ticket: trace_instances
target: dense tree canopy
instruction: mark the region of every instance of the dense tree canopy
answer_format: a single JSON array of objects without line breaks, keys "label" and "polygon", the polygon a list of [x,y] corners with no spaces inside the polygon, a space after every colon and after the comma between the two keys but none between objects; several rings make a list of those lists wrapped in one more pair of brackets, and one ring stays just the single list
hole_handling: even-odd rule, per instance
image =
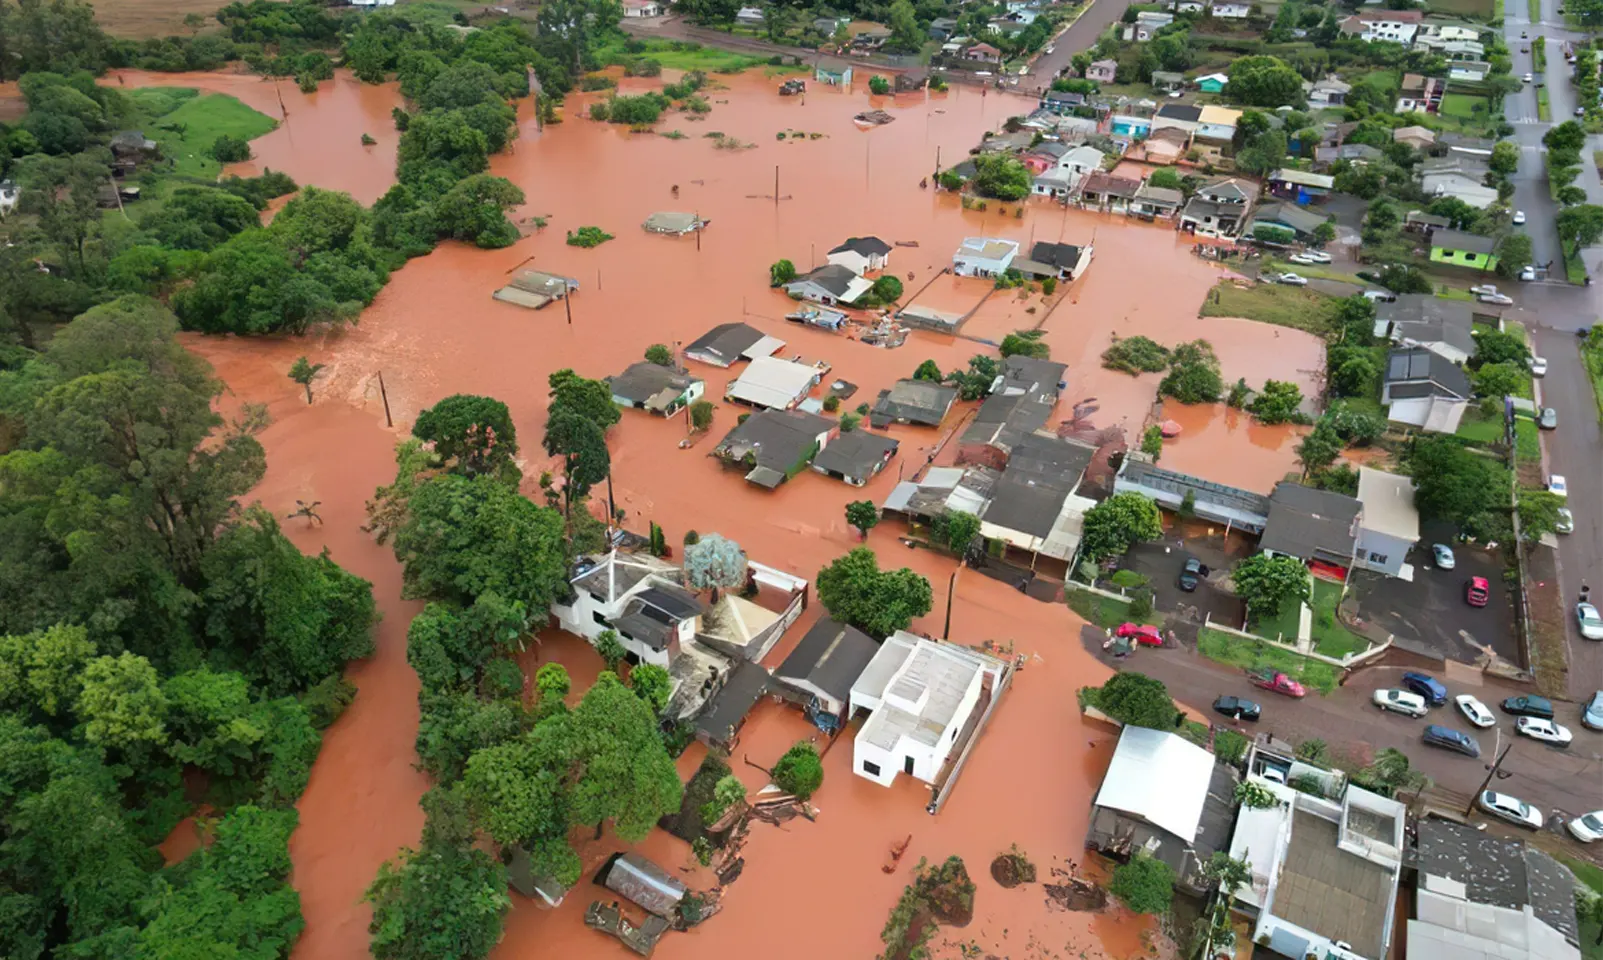
[{"label": "dense tree canopy", "polygon": [[433,444],[435,452],[455,471],[468,475],[487,474],[499,475],[512,464],[518,453],[516,430],[507,406],[494,398],[457,393],[420,412],[411,433],[419,439]]},{"label": "dense tree canopy", "polygon": [[1133,543],[1158,539],[1162,534],[1161,512],[1153,500],[1139,493],[1125,492],[1109,497],[1086,512],[1082,536],[1082,551],[1087,560],[1097,561],[1124,553]]},{"label": "dense tree canopy", "polygon": [[865,547],[858,547],[836,560],[820,572],[817,582],[819,599],[834,618],[857,627],[870,635],[882,638],[910,626],[913,620],[928,613],[933,603],[933,593],[928,581],[908,568],[881,571],[874,551]]}]

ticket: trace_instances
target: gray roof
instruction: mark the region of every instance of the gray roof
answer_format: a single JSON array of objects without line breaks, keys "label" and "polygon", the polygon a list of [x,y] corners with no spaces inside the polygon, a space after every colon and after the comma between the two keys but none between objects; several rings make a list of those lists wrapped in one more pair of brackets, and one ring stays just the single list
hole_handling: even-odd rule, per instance
[{"label": "gray roof", "polygon": [[1034,537],[1046,537],[1051,531],[1067,499],[1076,488],[1095,455],[1096,447],[1046,434],[1026,435],[1010,455],[1007,467],[993,489],[990,502],[982,517],[987,523]]},{"label": "gray roof", "polygon": [[1432,236],[1432,246],[1446,249],[1490,255],[1495,249],[1498,242],[1493,238],[1451,229],[1437,229]]},{"label": "gray roof", "polygon": [[[1084,254],[1084,248],[1070,244],[1047,242],[1036,242],[1031,249],[1029,259],[1067,270],[1072,270],[1077,267]],[[1062,370],[1066,369],[1066,365],[1057,365],[1059,369],[1059,380]]]},{"label": "gray roof", "polygon": [[1523,841],[1495,836],[1467,826],[1435,818],[1420,820],[1417,830],[1417,866],[1421,873],[1448,877],[1465,885],[1465,898],[1472,902],[1518,910],[1529,904],[1537,918],[1562,934],[1571,944],[1578,943],[1579,930],[1574,905],[1576,880],[1571,871],[1545,853],[1530,846]]},{"label": "gray roof", "polygon": [[1298,233],[1310,236],[1326,221],[1325,217],[1299,205],[1286,203],[1267,203],[1256,208],[1253,218],[1254,222],[1265,223],[1270,221],[1288,226]]},{"label": "gray roof", "polygon": [[[1395,349],[1389,352],[1384,380],[1393,396],[1411,396],[1443,395],[1467,399],[1474,392],[1467,376],[1456,364],[1424,348]],[[1400,393],[1398,388],[1410,384],[1417,384],[1427,389]]]},{"label": "gray roof", "polygon": [[[1477,346],[1472,335],[1473,315],[1471,304],[1464,301],[1442,299],[1428,294],[1401,294],[1394,302],[1377,304],[1377,319],[1391,322],[1393,337],[1410,339],[1422,343],[1445,343],[1473,357]],[[1440,237],[1442,231],[1437,231],[1436,237]]]},{"label": "gray roof", "polygon": [[677,397],[700,379],[645,360],[631,365],[622,373],[609,379],[612,394],[635,403],[644,403],[666,391]]},{"label": "gray roof", "polygon": [[744,351],[748,350],[765,336],[760,330],[741,322],[731,322],[716,326],[686,348],[687,355],[703,355],[711,362],[727,366],[739,359]]},{"label": "gray roof", "polygon": [[842,701],[848,701],[852,687],[879,649],[879,644],[866,634],[854,627],[839,623],[828,617],[823,617],[807,632],[798,645],[774,673],[775,679],[803,681]]},{"label": "gray roof", "polygon": [[697,733],[716,744],[725,745],[730,743],[749,712],[766,691],[770,680],[768,672],[758,665],[746,660],[737,660],[722,687],[713,697],[706,710],[696,721]]},{"label": "gray roof", "polygon": [[676,584],[657,583],[640,592],[634,600],[659,611],[676,621],[687,619],[703,614],[707,608],[694,593]]},{"label": "gray roof", "polygon": [[891,245],[876,237],[869,236],[865,237],[851,237],[827,253],[837,253],[845,251],[851,251],[867,256],[888,254],[892,249]]},{"label": "gray roof", "polygon": [[891,422],[902,421],[929,426],[938,426],[958,396],[958,388],[930,381],[905,379],[897,381],[890,390],[882,391],[871,411],[871,422],[876,426],[883,426]]},{"label": "gray roof", "polygon": [[1449,227],[1452,221],[1448,217],[1433,215],[1421,210],[1416,210],[1405,214],[1405,223],[1419,224],[1439,228]]},{"label": "gray roof", "polygon": [[1178,208],[1184,201],[1184,195],[1182,191],[1172,188],[1156,187],[1147,182],[1143,182],[1142,187],[1136,192],[1136,199],[1146,202],[1172,206]]},{"label": "gray roof", "polygon": [[1058,386],[1066,372],[1066,364],[1016,355],[1003,359],[1002,385],[985,400],[961,438],[962,445],[992,445],[1007,453],[1027,436],[1045,427],[1059,400]]},{"label": "gray roof", "polygon": [[1200,106],[1185,104],[1174,104],[1170,103],[1161,107],[1157,112],[1158,117],[1185,122],[1199,122],[1202,110]]},{"label": "gray roof", "polygon": [[836,298],[845,298],[853,282],[859,279],[858,275],[849,268],[839,264],[827,263],[806,273],[798,275],[787,287],[804,283],[811,283],[823,289]]},{"label": "gray roof", "polygon": [[1227,177],[1202,185],[1198,190],[1198,195],[1207,198],[1223,198],[1226,203],[1235,200],[1248,201],[1255,199],[1259,193],[1259,188],[1255,183],[1236,177]]},{"label": "gray roof", "polygon": [[844,433],[834,439],[814,458],[813,467],[826,473],[839,474],[849,479],[861,482],[872,477],[878,466],[895,453],[899,447],[899,441],[872,433],[862,428]]},{"label": "gray roof", "polygon": [[1385,955],[1387,920],[1393,896],[1394,870],[1341,848],[1342,832],[1339,823],[1298,808],[1292,814],[1292,828],[1271,905],[1271,914],[1307,931],[1352,945],[1354,954],[1376,959]]},{"label": "gray roof", "polygon": [[1173,509],[1183,503],[1186,493],[1191,492],[1197,514],[1222,522],[1228,520],[1237,526],[1247,526],[1258,532],[1267,520],[1270,503],[1269,498],[1253,491],[1221,484],[1161,467],[1144,459],[1127,454],[1118,474],[1118,482],[1138,485],[1149,491],[1163,504]]},{"label": "gray roof", "polygon": [[1333,559],[1346,563],[1352,555],[1356,540],[1354,522],[1361,509],[1361,503],[1355,498],[1332,491],[1321,490],[1289,482],[1277,483],[1271,495],[1268,519],[1260,541],[1261,549],[1305,559]]},{"label": "gray roof", "polygon": [[781,410],[767,409],[755,412],[729,432],[715,449],[715,453],[743,461],[748,453],[752,454],[758,467],[768,467],[783,476],[788,473],[816,443],[819,435],[835,429],[837,423],[831,419],[797,410]]}]

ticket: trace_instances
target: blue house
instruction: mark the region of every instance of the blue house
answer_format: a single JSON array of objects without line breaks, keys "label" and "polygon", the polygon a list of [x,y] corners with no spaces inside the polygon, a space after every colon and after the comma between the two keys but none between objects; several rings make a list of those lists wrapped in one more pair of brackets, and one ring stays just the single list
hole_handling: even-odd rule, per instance
[{"label": "blue house", "polygon": [[1125,137],[1136,140],[1146,139],[1150,135],[1152,123],[1150,119],[1123,115],[1114,115],[1111,120],[1111,134],[1116,137]]}]

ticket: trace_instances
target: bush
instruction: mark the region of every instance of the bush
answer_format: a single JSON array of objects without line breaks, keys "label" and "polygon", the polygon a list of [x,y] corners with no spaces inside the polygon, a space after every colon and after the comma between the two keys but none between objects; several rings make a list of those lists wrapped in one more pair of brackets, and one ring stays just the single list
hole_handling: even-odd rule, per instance
[{"label": "bush", "polygon": [[249,143],[245,138],[224,134],[216,138],[211,149],[212,156],[218,161],[224,163],[242,162],[251,158],[251,151]]},{"label": "bush", "polygon": [[615,237],[596,226],[581,226],[575,230],[568,232],[566,241],[568,245],[586,248],[593,248]]},{"label": "bush", "polygon": [[809,799],[822,783],[823,771],[819,755],[810,743],[803,741],[792,746],[775,765],[772,772],[773,781],[782,790],[804,800]]},{"label": "bush", "polygon": [[1115,868],[1108,890],[1134,912],[1146,914],[1162,914],[1168,910],[1172,901],[1176,873],[1169,865],[1144,852],[1139,852],[1130,861]]},{"label": "bush", "polygon": [[1144,336],[1134,336],[1118,340],[1102,354],[1102,364],[1105,368],[1129,373],[1133,375],[1145,372],[1163,372],[1169,365],[1169,351],[1158,343]]},{"label": "bush", "polygon": [[879,75],[875,75],[870,78],[869,83],[870,93],[877,95],[884,95],[889,93],[891,89],[891,83],[883,76]]}]

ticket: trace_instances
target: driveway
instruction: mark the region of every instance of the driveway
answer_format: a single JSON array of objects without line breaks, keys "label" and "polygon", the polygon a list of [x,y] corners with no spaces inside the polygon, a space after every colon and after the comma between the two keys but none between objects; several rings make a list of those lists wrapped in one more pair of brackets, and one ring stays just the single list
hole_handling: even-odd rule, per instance
[{"label": "driveway", "polygon": [[[1120,567],[1148,576],[1154,596],[1153,605],[1155,613],[1178,614],[1181,619],[1200,623],[1206,616],[1238,628],[1244,616],[1242,601],[1218,586],[1234,561],[1220,549],[1201,540],[1186,542],[1177,537],[1155,542],[1136,544],[1125,554]],[[1192,592],[1180,591],[1177,580],[1185,561],[1193,555],[1209,569],[1209,576]]]},{"label": "driveway", "polygon": [[[1427,523],[1418,547],[1408,557],[1415,570],[1412,582],[1355,569],[1343,607],[1361,619],[1393,635],[1396,646],[1427,657],[1473,663],[1489,649],[1501,659],[1523,667],[1518,650],[1507,589],[1502,578],[1503,564],[1500,554],[1474,545],[1455,545],[1456,568],[1450,571],[1435,569],[1429,545],[1446,541],[1446,531],[1432,530]],[[1484,576],[1490,585],[1491,600],[1486,608],[1472,608],[1464,600],[1465,587],[1471,576]]]}]

